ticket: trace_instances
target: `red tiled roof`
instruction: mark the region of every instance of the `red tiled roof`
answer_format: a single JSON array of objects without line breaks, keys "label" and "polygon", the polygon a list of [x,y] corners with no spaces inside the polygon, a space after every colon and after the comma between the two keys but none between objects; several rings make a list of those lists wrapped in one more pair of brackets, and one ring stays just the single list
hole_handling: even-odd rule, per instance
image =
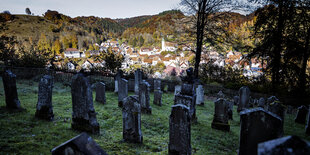
[{"label": "red tiled roof", "polygon": [[78,49],[74,48],[68,48],[64,51],[66,52],[67,51],[80,51]]}]

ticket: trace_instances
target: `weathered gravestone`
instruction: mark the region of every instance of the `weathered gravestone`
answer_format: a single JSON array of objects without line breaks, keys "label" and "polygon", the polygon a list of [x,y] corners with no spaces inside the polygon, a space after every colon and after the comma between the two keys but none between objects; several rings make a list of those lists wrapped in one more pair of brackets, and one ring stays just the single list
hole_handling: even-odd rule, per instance
[{"label": "weathered gravestone", "polygon": [[188,107],[189,107],[189,113],[191,118],[191,122],[194,123],[198,122],[197,121],[196,112],[196,103],[195,98],[196,100],[196,95],[194,90],[194,86],[191,84],[183,84],[181,88],[181,92],[176,95],[175,96],[175,100],[174,104],[176,105],[178,104],[182,104]]},{"label": "weathered gravestone", "polygon": [[56,147],[51,150],[52,155],[83,155],[81,154],[88,155],[107,155],[107,154],[91,137],[84,132],[83,133],[71,139]]},{"label": "weathered gravestone", "polygon": [[230,131],[230,126],[228,122],[228,112],[227,114],[228,109],[228,105],[224,99],[223,98],[219,98],[214,102],[215,106],[214,117],[211,126],[212,128],[224,131]]},{"label": "weathered gravestone", "polygon": [[261,108],[254,108],[256,109],[251,109],[243,110],[240,114],[240,129],[239,150],[239,155],[256,155],[257,153],[257,147],[258,143],[259,143],[269,140],[281,137],[283,135],[282,120],[281,118],[274,114]]},{"label": "weathered gravestone", "polygon": [[203,85],[198,85],[197,89],[196,87],[196,94],[197,92],[196,96],[197,94],[196,99],[196,104],[198,105],[202,105],[203,107],[204,103],[204,90]]},{"label": "weathered gravestone", "polygon": [[141,107],[138,100],[138,96],[134,95],[136,96],[129,96],[125,98],[124,97],[122,110],[123,124],[123,137],[124,141],[126,141],[136,143],[142,143],[143,139],[141,128]]},{"label": "weathered gravestone", "polygon": [[269,104],[268,108],[268,112],[269,111],[279,116],[282,120],[283,121],[284,121],[285,111],[286,109],[284,105],[277,101],[274,102]]},{"label": "weathered gravestone", "polygon": [[279,99],[275,96],[271,96],[267,99],[267,103],[269,107],[269,104],[275,102],[275,101],[279,101]]},{"label": "weathered gravestone", "polygon": [[226,112],[228,116],[228,119],[233,120],[233,107],[234,103],[229,101],[226,101],[226,103],[228,107]]},{"label": "weathered gravestone", "polygon": [[307,117],[308,117],[306,127],[305,128],[307,136],[308,135],[310,135],[310,111],[309,113],[310,110],[310,109],[309,109]]},{"label": "weathered gravestone", "polygon": [[295,120],[296,123],[305,124],[308,111],[308,108],[305,106],[303,105],[299,107],[298,110]]},{"label": "weathered gravestone", "polygon": [[103,82],[99,82],[98,84],[97,82],[96,89],[96,96],[95,100],[98,102],[105,104],[106,103],[105,88],[105,84]]},{"label": "weathered gravestone", "polygon": [[258,107],[265,108],[265,99],[262,97],[261,97],[258,102]]},{"label": "weathered gravestone", "polygon": [[151,114],[152,110],[152,109],[150,105],[150,86],[148,82],[144,81],[142,81],[139,86],[139,102],[141,105],[141,109],[142,113]]},{"label": "weathered gravestone", "polygon": [[174,95],[174,99],[175,101],[175,96],[181,92],[181,87],[183,86],[179,85],[177,85],[175,86]]},{"label": "weathered gravestone", "polygon": [[52,121],[54,117],[52,103],[52,94],[53,82],[53,78],[47,74],[40,79],[38,91],[38,101],[36,106],[36,110],[35,117],[47,120]]},{"label": "weathered gravestone", "polygon": [[16,85],[16,75],[11,72],[10,70],[6,70],[3,75],[3,79],[2,77],[3,83],[5,94],[6,107],[9,109],[20,110],[22,110],[19,99],[18,100],[18,95]]},{"label": "weathered gravestone", "polygon": [[142,71],[139,69],[137,69],[134,74],[135,78],[135,84],[134,89],[135,95],[139,95],[139,86],[142,81]]},{"label": "weathered gravestone", "polygon": [[161,80],[157,79],[155,80],[154,81],[154,91],[159,90],[161,90]]},{"label": "weathered gravestone", "polygon": [[222,98],[224,99],[225,98],[225,94],[221,91],[220,90],[217,94],[217,99]]},{"label": "weathered gravestone", "polygon": [[123,99],[127,97],[128,95],[128,81],[125,79],[121,79],[118,83],[118,106],[121,107],[122,107],[123,103]]},{"label": "weathered gravestone", "polygon": [[239,102],[237,110],[239,112],[248,108],[249,108],[250,93],[250,89],[246,86],[244,86],[240,88],[239,91]]},{"label": "weathered gravestone", "polygon": [[162,94],[163,92],[161,90],[161,80],[154,80],[154,97],[153,104],[160,106],[162,105]]},{"label": "weathered gravestone", "polygon": [[234,98],[234,105],[238,105],[239,103],[239,96],[234,96],[233,100]]},{"label": "weathered gravestone", "polygon": [[79,73],[74,76],[73,75],[72,81],[71,88],[73,112],[72,115],[72,128],[76,130],[84,131],[96,134],[99,134],[100,128],[99,130],[99,125],[96,118],[96,114],[95,110],[93,106],[93,101],[92,92],[89,81],[83,74],[84,73]]},{"label": "weathered gravestone", "polygon": [[285,137],[284,137],[268,141],[264,142],[258,144],[258,151],[257,149],[258,155],[309,155],[310,153],[310,143],[303,140],[296,136],[287,136]]},{"label": "weathered gravestone", "polygon": [[121,79],[123,75],[123,74],[122,70],[118,70],[117,74],[115,76],[115,88],[114,92],[117,93],[118,91],[118,84]]},{"label": "weathered gravestone", "polygon": [[188,107],[182,104],[178,104],[172,106],[171,114],[169,120],[169,136],[168,153],[171,154],[179,154],[190,155],[191,153],[191,123],[189,111],[190,111]]}]

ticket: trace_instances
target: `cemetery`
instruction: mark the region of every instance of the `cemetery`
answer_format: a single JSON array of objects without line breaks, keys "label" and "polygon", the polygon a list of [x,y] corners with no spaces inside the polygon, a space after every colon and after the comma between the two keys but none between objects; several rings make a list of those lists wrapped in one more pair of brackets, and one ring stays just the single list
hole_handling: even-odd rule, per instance
[{"label": "cemetery", "polygon": [[[93,82],[88,74],[83,72],[72,74],[70,86],[58,81],[48,70],[46,74],[39,75],[37,79],[18,78],[12,71],[6,70],[1,78],[0,87],[0,147],[1,153],[9,154],[13,153],[22,154],[40,153],[45,154],[77,154],[81,153],[90,154],[224,154],[284,154],[286,150],[290,150],[297,154],[301,153],[305,154],[310,153],[309,119],[310,115],[308,106],[295,107],[289,112],[287,106],[283,105],[277,97],[262,98],[253,99],[249,88],[244,86],[233,96],[225,95],[224,90],[214,94],[207,94],[203,85],[195,85],[190,76],[192,71],[188,70],[187,75],[179,85],[175,85],[175,89],[168,91],[160,79],[153,80],[153,83],[143,79],[141,70],[135,71],[135,80],[125,79],[121,73],[116,75],[117,81],[100,80],[100,82]],[[127,81],[134,81],[130,90]],[[212,100],[207,96],[214,96]]]}]

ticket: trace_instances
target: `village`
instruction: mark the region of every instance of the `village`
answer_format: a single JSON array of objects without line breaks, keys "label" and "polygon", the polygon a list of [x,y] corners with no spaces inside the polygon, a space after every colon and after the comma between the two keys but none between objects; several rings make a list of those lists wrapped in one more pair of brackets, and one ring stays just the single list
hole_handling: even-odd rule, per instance
[{"label": "village", "polygon": [[[163,78],[175,74],[178,76],[183,74],[186,69],[192,66],[190,59],[194,59],[195,55],[192,51],[193,51],[195,47],[189,44],[180,46],[176,43],[168,42],[163,38],[161,43],[161,47],[143,47],[139,49],[132,47],[125,42],[121,44],[116,40],[108,40],[100,44],[95,44],[99,50],[81,51],[75,48],[69,48],[64,51],[63,57],[68,59],[77,58],[83,58],[85,59],[84,63],[80,66],[82,69],[89,70],[95,67],[105,67],[105,61],[94,61],[93,56],[98,56],[102,52],[106,52],[110,47],[114,53],[121,53],[124,57],[124,61],[123,61],[120,69],[125,70],[133,66],[148,68],[155,66],[161,63],[165,65],[165,69],[161,71],[157,71],[152,77],[159,78]],[[242,52],[232,51],[228,51],[224,54],[221,54],[210,47],[203,46],[203,52],[202,50],[200,65],[210,62],[215,66],[222,68],[226,67],[230,67],[234,70],[242,70],[245,77],[259,77],[263,75],[262,68],[266,68],[266,64],[262,65],[262,61],[256,58],[251,58],[251,60],[245,59],[246,55],[242,55]],[[74,63],[70,61],[65,64],[60,63],[56,63],[57,67],[60,68],[64,66],[68,68],[67,69],[72,71],[77,69],[78,64],[74,64]],[[62,55],[59,55],[55,58],[58,59],[62,57]],[[89,56],[87,59],[87,54]]]}]

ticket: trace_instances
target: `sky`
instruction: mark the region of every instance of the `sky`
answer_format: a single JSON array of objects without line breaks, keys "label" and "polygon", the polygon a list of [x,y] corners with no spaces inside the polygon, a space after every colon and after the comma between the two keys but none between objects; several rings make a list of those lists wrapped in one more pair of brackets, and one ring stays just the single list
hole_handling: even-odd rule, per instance
[{"label": "sky", "polygon": [[145,15],[154,15],[166,10],[177,9],[179,4],[181,0],[0,0],[0,12],[7,10],[12,14],[26,14],[24,10],[28,7],[34,15],[38,15],[42,16],[47,10],[55,10],[62,14],[67,15],[71,17],[83,16],[87,16],[106,17],[114,19],[117,18],[125,18],[138,16]]}]

